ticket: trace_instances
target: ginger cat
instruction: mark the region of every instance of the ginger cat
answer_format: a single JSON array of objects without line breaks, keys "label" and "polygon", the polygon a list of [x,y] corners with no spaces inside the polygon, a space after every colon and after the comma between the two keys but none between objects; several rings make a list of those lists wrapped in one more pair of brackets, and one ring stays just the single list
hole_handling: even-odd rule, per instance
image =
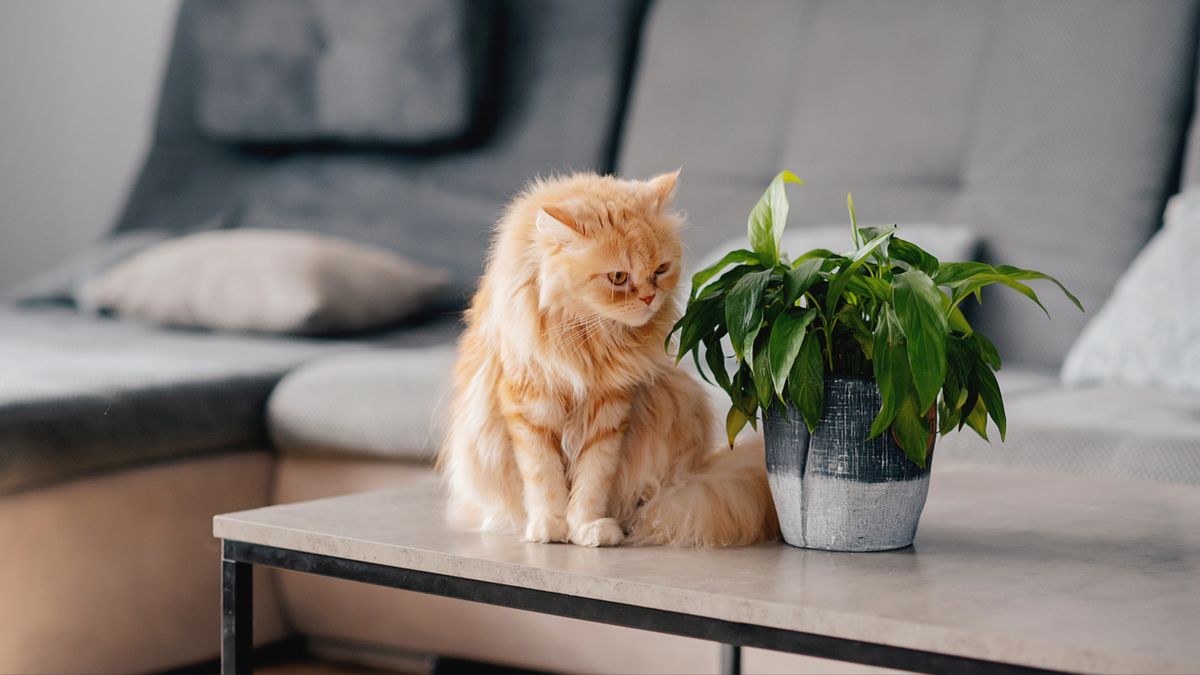
[{"label": "ginger cat", "polygon": [[767,484],[761,438],[730,450],[718,441],[708,400],[699,382],[676,366],[664,348],[664,338],[679,314],[674,295],[681,276],[680,216],[670,209],[678,173],[665,174],[643,182],[583,173],[535,182],[511,204],[499,222],[486,272],[466,316],[467,328],[461,340],[448,435],[438,458],[448,486],[450,522],[465,528],[518,533],[531,542],[571,542],[586,546],[613,546],[621,543],[702,546],[740,545],[777,538],[779,528]]}]

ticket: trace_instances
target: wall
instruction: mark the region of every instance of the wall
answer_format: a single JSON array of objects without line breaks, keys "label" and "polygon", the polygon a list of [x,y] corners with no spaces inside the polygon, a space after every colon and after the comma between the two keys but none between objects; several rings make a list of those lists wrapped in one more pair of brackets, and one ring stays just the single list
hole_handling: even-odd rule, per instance
[{"label": "wall", "polygon": [[91,244],[112,224],[147,149],[158,90],[178,4],[177,0],[3,0],[0,4],[0,290]]}]

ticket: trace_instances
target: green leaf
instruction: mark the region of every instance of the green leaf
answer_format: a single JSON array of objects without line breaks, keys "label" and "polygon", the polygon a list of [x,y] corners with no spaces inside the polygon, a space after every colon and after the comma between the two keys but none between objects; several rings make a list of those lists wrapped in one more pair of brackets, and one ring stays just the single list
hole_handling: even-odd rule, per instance
[{"label": "green leaf", "polygon": [[946,405],[944,401],[939,401],[938,408],[939,423],[937,432],[944,436],[952,431],[959,425],[960,417],[960,411],[950,406]]},{"label": "green leaf", "polygon": [[797,310],[793,309],[779,315],[771,329],[769,340],[769,366],[776,394],[781,396],[788,375],[806,337],[808,328],[817,314],[814,309]]},{"label": "green leaf", "polygon": [[762,268],[757,265],[742,264],[729,269],[718,278],[702,287],[694,299],[698,300],[728,291],[734,285],[742,278],[746,275]]},{"label": "green leaf", "polygon": [[862,318],[858,308],[846,305],[835,316],[849,331],[853,339],[858,343],[863,354],[868,360],[872,358],[874,347],[875,336]]},{"label": "green leaf", "polygon": [[986,364],[980,361],[976,363],[975,373],[979,388],[979,395],[984,407],[995,423],[1000,434],[1001,441],[1005,440],[1006,430],[1006,418],[1001,391],[994,374]]},{"label": "green leaf", "polygon": [[854,203],[852,197],[852,193],[847,193],[847,205],[852,228],[852,236],[854,245],[856,248],[861,246],[863,242],[857,221],[856,216]]},{"label": "green leaf", "polygon": [[971,337],[976,346],[976,350],[983,362],[990,366],[992,370],[1000,370],[1002,365],[1001,358],[994,344],[986,337],[981,334],[975,333]]},{"label": "green leaf", "polygon": [[728,253],[718,262],[696,273],[692,279],[692,287],[690,297],[694,299],[700,289],[723,269],[732,264],[739,263],[760,263],[758,255],[751,251],[743,249],[738,249]]},{"label": "green leaf", "polygon": [[942,293],[942,307],[946,310],[949,329],[953,332],[965,335],[971,335],[973,330],[960,308],[951,305],[951,299]]},{"label": "green leaf", "polygon": [[793,267],[798,265],[804,261],[813,258],[825,258],[827,262],[831,260],[837,260],[845,257],[826,248],[815,248],[804,253],[793,261]]},{"label": "green leaf", "polygon": [[733,447],[736,437],[751,419],[740,409],[736,406],[731,406],[727,414],[725,426],[728,440],[730,447]]},{"label": "green leaf", "polygon": [[978,400],[964,419],[963,422],[978,434],[982,438],[989,441],[986,425],[988,416],[986,405],[982,400]]},{"label": "green leaf", "polygon": [[1008,265],[1001,265],[994,268],[996,272],[1015,280],[1046,280],[1055,284],[1065,295],[1081,312],[1085,311],[1083,306],[1076,296],[1071,293],[1063,284],[1053,277],[1034,270],[1023,269]]},{"label": "green leaf", "polygon": [[900,445],[910,460],[923,468],[926,463],[930,433],[928,422],[917,402],[915,392],[911,392],[903,397],[898,408],[893,427]]},{"label": "green leaf", "polygon": [[816,256],[802,261],[784,275],[783,288],[783,303],[785,307],[792,306],[820,277],[820,272],[824,259]]},{"label": "green leaf", "polygon": [[938,271],[934,277],[935,284],[942,286],[954,286],[977,274],[995,272],[991,266],[981,262],[946,262],[939,265]]},{"label": "green leaf", "polygon": [[789,171],[781,171],[771,182],[758,202],[752,210],[748,222],[748,235],[752,250],[759,254],[764,263],[772,266],[780,261],[779,243],[786,224],[789,206],[785,189],[786,183],[804,184],[802,180]]},{"label": "green leaf", "polygon": [[881,408],[872,424],[868,438],[874,438],[888,429],[894,420],[900,405],[901,399],[907,395],[912,386],[908,360],[902,336],[897,326],[894,312],[891,307],[885,307],[881,315],[876,329],[872,363],[875,376],[881,393],[882,403]]},{"label": "green leaf", "polygon": [[913,270],[897,275],[893,281],[894,304],[899,326],[906,340],[906,349],[911,369],[911,373],[921,410],[927,410],[934,402],[945,378],[948,328],[947,319],[942,308],[942,295],[929,276],[920,271]]},{"label": "green leaf", "polygon": [[814,430],[819,422],[824,409],[824,363],[818,339],[808,339],[803,342],[799,355],[793,363],[788,379],[789,393],[792,402],[800,411],[810,432]]},{"label": "green leaf", "polygon": [[753,346],[753,352],[752,369],[755,388],[758,401],[764,411],[770,406],[772,399],[772,379],[769,355],[768,336],[764,335]]},{"label": "green leaf", "polygon": [[761,297],[771,277],[771,270],[762,270],[747,274],[738,281],[728,293],[725,303],[725,312],[726,324],[735,352],[740,360],[744,355],[746,338],[752,330],[757,331],[762,319]]},{"label": "green leaf", "polygon": [[905,262],[913,268],[921,271],[932,277],[939,272],[940,264],[938,259],[913,243],[895,236],[889,245],[888,253],[894,259]]},{"label": "green leaf", "polygon": [[722,309],[721,297],[710,297],[705,299],[693,302],[689,306],[685,314],[676,325],[681,327],[680,340],[678,351],[676,355],[676,365],[690,351],[694,350],[701,340],[714,331],[719,322]]},{"label": "green leaf", "polygon": [[870,297],[878,302],[886,302],[891,298],[892,292],[891,285],[883,279],[878,277],[867,277],[859,275],[851,275],[847,284],[846,290],[866,297]]},{"label": "green leaf", "polygon": [[826,311],[831,314],[835,311],[837,302],[844,290],[849,280],[850,275],[855,274],[871,253],[884,244],[891,238],[893,233],[889,231],[879,235],[857,250],[850,259],[849,263],[841,268],[831,282],[826,302]]},{"label": "green leaf", "polygon": [[725,359],[719,334],[713,333],[704,339],[705,349],[705,359],[718,385],[731,396],[733,396],[730,378],[725,366]]},{"label": "green leaf", "polygon": [[1049,317],[1049,313],[1036,294],[1030,287],[1014,279],[1000,273],[993,272],[977,274],[965,281],[955,289],[951,305],[956,306],[970,294],[978,294],[981,289],[993,284],[1000,284],[1015,290],[1031,300]]}]

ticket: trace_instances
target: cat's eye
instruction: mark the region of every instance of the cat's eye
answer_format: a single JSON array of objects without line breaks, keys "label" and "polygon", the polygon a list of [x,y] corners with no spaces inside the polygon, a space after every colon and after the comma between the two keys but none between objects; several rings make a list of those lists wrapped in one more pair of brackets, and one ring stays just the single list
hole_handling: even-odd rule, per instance
[{"label": "cat's eye", "polygon": [[663,262],[655,271],[655,275],[661,275],[666,273],[670,268],[670,262]]},{"label": "cat's eye", "polygon": [[628,279],[628,274],[623,271],[617,271],[608,273],[608,278],[613,285],[620,286],[624,285]]}]

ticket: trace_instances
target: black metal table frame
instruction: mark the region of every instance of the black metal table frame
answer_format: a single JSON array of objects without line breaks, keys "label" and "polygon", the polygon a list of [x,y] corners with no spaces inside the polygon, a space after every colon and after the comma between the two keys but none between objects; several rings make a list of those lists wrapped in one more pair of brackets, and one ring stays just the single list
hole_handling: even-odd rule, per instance
[{"label": "black metal table frame", "polygon": [[739,673],[741,668],[741,647],[755,647],[869,665],[921,672],[988,673],[1019,673],[1050,672],[1021,666],[730,621],[577,596],[383,565],[224,539],[222,567],[222,633],[221,672],[226,675],[251,672],[253,665],[252,566],[260,565],[548,614],[713,641],[722,643],[721,666],[722,673]]}]

